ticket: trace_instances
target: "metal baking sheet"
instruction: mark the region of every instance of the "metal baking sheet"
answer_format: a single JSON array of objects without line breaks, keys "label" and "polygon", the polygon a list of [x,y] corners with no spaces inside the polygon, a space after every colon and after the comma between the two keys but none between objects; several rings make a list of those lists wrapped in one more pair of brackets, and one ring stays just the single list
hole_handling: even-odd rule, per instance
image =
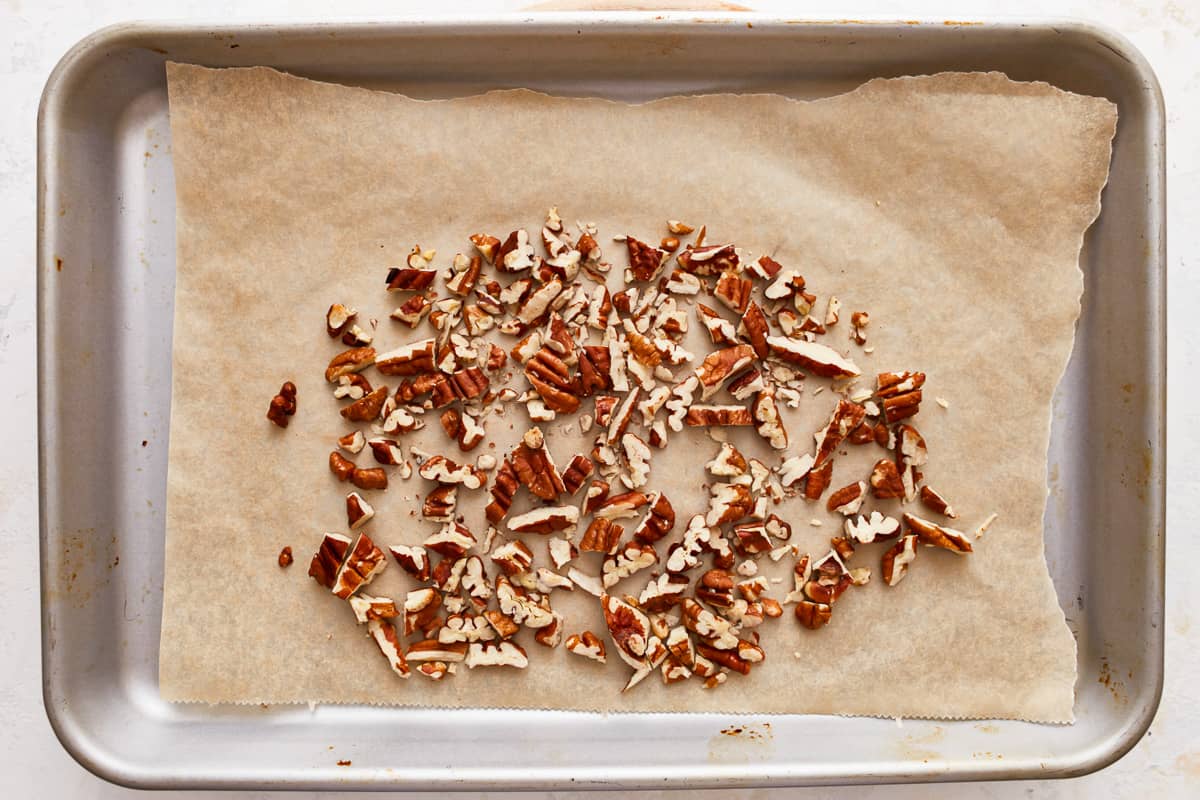
[{"label": "metal baking sheet", "polygon": [[[1068,776],[1096,770],[1119,757],[1142,736],[1157,707],[1162,682],[1165,420],[1164,110],[1156,78],[1140,54],[1118,35],[1080,23],[831,23],[739,16],[628,13],[342,25],[218,26],[124,25],[94,33],[66,55],[47,83],[39,116],[39,401],[44,698],[49,719],[68,752],[102,778],[139,787],[483,789],[487,788],[718,787]],[[161,601],[174,278],[174,196],[163,62],[168,59],[218,66],[268,65],[318,79],[397,90],[419,97],[451,97],[507,86],[635,101],[688,92],[769,91],[807,99],[844,92],[872,77],[960,70],[995,70],[1114,100],[1121,113],[1102,215],[1085,238],[1085,305],[1071,361],[1055,400],[1045,541],[1051,574],[1080,648],[1076,724],[1067,728],[1010,722],[888,720],[818,716],[642,715],[490,710],[438,711],[364,707],[215,707],[164,703],[155,686]]]}]

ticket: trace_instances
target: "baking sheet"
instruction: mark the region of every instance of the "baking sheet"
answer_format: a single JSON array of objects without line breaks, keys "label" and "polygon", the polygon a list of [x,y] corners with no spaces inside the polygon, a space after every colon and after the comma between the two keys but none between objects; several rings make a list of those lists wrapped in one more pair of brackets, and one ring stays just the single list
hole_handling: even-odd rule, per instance
[{"label": "baking sheet", "polygon": [[[176,66],[170,76],[180,232],[161,690],[169,699],[244,702],[330,701],[645,710],[815,711],[912,716],[998,716],[1062,722],[1070,718],[1075,652],[1041,560],[1041,532],[1050,396],[1068,355],[1081,285],[1077,264],[1081,235],[1096,215],[1116,115],[1112,104],[990,74],[875,81],[848,95],[808,104],[764,96],[677,98],[637,107],[516,92],[437,103],[302,81],[265,70],[211,71]],[[811,287],[872,311],[870,369],[921,368],[930,373],[929,392],[952,400],[946,412],[928,403],[918,422],[934,453],[928,479],[965,512],[964,529],[996,509],[1003,516],[968,560],[924,551],[908,580],[894,591],[873,585],[839,602],[833,627],[814,635],[785,620],[760,628],[769,657],[764,668],[715,692],[648,685],[618,696],[624,673],[529,644],[533,666],[523,674],[463,674],[444,684],[397,683],[342,607],[296,570],[279,571],[272,562],[282,543],[304,557],[325,529],[341,526],[341,493],[323,463],[339,426],[319,373],[329,355],[319,322],[337,296],[374,311],[387,331],[381,274],[417,241],[449,257],[475,228],[534,227],[547,204],[598,223],[602,233],[638,232],[671,216],[707,223],[713,242],[726,237],[802,269]],[[301,413],[286,434],[264,433],[260,406],[286,376],[300,385]],[[378,504],[377,540],[417,542],[433,527],[402,519],[407,486]],[[828,409],[829,395],[806,401],[791,436],[800,443]],[[815,552],[832,529],[802,531],[812,511],[798,501],[796,528]],[[692,450],[678,440],[656,460],[652,480]],[[860,475],[848,458],[835,468],[835,487]]]}]

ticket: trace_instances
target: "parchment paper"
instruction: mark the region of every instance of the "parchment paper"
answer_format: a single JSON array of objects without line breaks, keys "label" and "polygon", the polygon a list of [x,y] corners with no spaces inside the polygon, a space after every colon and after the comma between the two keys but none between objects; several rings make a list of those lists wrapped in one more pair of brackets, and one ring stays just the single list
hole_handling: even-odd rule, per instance
[{"label": "parchment paper", "polygon": [[[1083,286],[1078,260],[1084,231],[1098,215],[1117,115],[1112,103],[994,74],[951,74],[872,81],[845,95],[806,103],[770,95],[675,97],[637,106],[516,91],[433,102],[301,79],[263,68],[215,70],[172,64],[168,68],[178,219],[173,396],[160,687],[173,701],[382,703],[646,711],[811,712],[920,717],[989,717],[1071,721],[1076,650],[1045,566],[1042,537],[1051,397],[1069,354]],[[814,634],[786,617],[760,626],[767,662],[715,691],[651,680],[621,695],[629,670],[612,654],[606,667],[520,637],[531,657],[529,670],[466,670],[440,683],[396,679],[347,607],[305,576],[307,561],[325,530],[345,530],[344,491],[326,469],[334,439],[347,431],[321,372],[340,346],[322,331],[329,303],[347,302],[380,323],[375,344],[382,352],[414,336],[386,315],[398,302],[383,291],[383,275],[416,244],[437,249],[436,266],[469,249],[468,234],[538,228],[550,204],[567,219],[597,222],[606,258],[624,266],[618,232],[657,242],[669,217],[709,226],[709,242],[731,241],[800,269],[812,291],[871,313],[870,356],[849,343],[845,322],[826,341],[857,360],[866,372],[919,368],[929,375],[918,425],[930,446],[927,478],[963,515],[956,526],[971,531],[993,511],[1000,516],[968,558],[922,548],[908,578],[894,589],[878,581],[879,546],[861,548],[853,563],[875,567],[876,580],[839,600],[831,626]],[[719,446],[693,429],[655,455],[650,482],[670,495],[682,521],[704,508],[701,465]],[[418,542],[438,527],[417,516],[425,481],[394,477],[391,489],[370,494],[378,515],[368,529],[380,544]],[[786,414],[794,452],[807,452],[837,398],[814,379],[799,409]],[[783,507],[804,550],[824,554],[840,520],[797,498]],[[593,597],[554,592],[568,632],[605,632]],[[299,411],[285,432],[263,419],[267,402],[286,378],[299,386]],[[487,424],[499,454],[530,424],[521,405]],[[878,452],[856,447],[835,465],[833,488],[865,476]],[[586,446],[550,422],[551,447],[561,465]],[[394,564],[368,591],[401,598],[409,580]],[[415,441],[452,453],[433,417]],[[745,452],[773,460],[751,431],[735,439]],[[274,561],[285,543],[295,550],[296,564],[284,571]],[[761,560],[765,575],[786,578],[788,563]],[[465,506],[471,526],[482,535],[478,504]],[[547,563],[544,541],[529,537],[538,560]],[[637,592],[645,572],[617,588]]]}]

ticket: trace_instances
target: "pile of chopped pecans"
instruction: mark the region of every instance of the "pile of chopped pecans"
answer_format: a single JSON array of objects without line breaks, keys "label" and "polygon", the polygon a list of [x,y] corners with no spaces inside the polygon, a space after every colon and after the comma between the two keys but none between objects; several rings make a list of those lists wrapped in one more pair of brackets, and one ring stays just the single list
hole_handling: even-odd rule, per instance
[{"label": "pile of chopped pecans", "polygon": [[[457,254],[444,272],[430,265],[436,254],[415,246],[403,265],[387,271],[387,290],[406,296],[390,317],[413,332],[426,323],[432,334],[380,353],[372,346],[376,325],[359,326],[355,309],[335,302],[325,316],[326,333],[350,347],[331,359],[324,374],[354,430],[339,438],[328,462],[334,476],[359,488],[346,496],[347,527],[358,534],[326,533],[307,573],[350,605],[397,675],[407,678],[413,669],[434,680],[455,672],[457,665],[527,667],[529,655],[514,637],[528,627],[536,643],[604,663],[610,648],[633,670],[626,691],[657,670],[666,684],[696,677],[706,689],[723,684],[731,672],[746,674],[766,658],[754,628],[792,604],[798,623],[814,631],[829,623],[834,604],[849,587],[868,583],[870,568],[848,566],[860,546],[894,539],[880,561],[883,581],[893,587],[904,578],[922,544],[964,555],[973,549],[963,533],[910,512],[895,518],[863,506],[870,499],[920,503],[934,516],[956,520],[956,511],[921,477],[928,447],[910,420],[920,411],[923,372],[880,372],[871,388],[859,386],[860,367],[825,341],[841,316],[841,302],[830,296],[821,315],[802,275],[765,255],[753,261],[733,244],[707,245],[703,226],[690,244],[680,244],[695,229],[672,219],[658,248],[627,235],[615,237],[629,252],[623,290],[610,295],[595,225],[581,223],[572,242],[556,209],[550,209],[538,243],[523,229],[500,238],[474,234],[472,255]],[[385,490],[395,476],[409,481],[414,471],[428,486],[420,516],[442,527],[419,545],[391,545],[391,557],[420,585],[399,602],[362,591],[387,565],[387,554],[362,530],[376,513],[362,492]],[[667,542],[678,521],[668,496],[649,487],[654,453],[685,427],[704,427],[723,444],[704,468],[710,477],[708,508],[690,517],[676,541]],[[771,509],[792,495],[819,502],[846,519],[829,552],[815,559],[788,544],[793,528]],[[798,407],[806,377],[826,379],[838,399],[826,425],[816,431],[814,451],[796,454],[779,406]],[[510,453],[467,458],[487,437],[486,419],[514,403],[523,404],[533,424]],[[596,596],[608,637],[586,629],[567,634],[568,621],[551,606],[552,593],[577,589]],[[593,449],[559,468],[538,425],[572,414],[581,434],[595,434]],[[829,492],[835,458],[843,445],[879,447],[883,454],[867,476]],[[779,457],[775,465],[745,456],[719,432],[730,425],[752,427]],[[766,595],[772,583],[758,573],[761,558],[793,560],[794,587],[781,602]],[[455,457],[400,443],[405,434],[422,428],[434,412]],[[487,491],[486,532],[479,538],[456,510],[463,493]],[[271,404],[268,418],[284,427],[295,408],[295,387],[289,382]],[[692,308],[712,347],[695,355],[682,347]],[[848,341],[867,352],[868,313],[851,312]],[[521,387],[492,385],[512,358],[525,379]],[[637,594],[616,594],[617,585],[640,574],[646,582]],[[522,489],[535,502],[530,511],[509,513]],[[526,537],[545,537],[545,556],[536,556]],[[511,337],[508,350],[482,338],[488,333]],[[371,368],[396,385],[373,385],[365,373]],[[377,467],[359,467],[368,450]]]}]

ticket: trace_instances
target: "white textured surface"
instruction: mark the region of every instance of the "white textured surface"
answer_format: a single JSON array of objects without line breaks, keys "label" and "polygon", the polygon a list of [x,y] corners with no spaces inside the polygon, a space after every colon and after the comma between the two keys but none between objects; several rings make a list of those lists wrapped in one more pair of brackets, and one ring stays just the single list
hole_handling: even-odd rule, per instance
[{"label": "white textured surface", "polygon": [[[1200,480],[1191,474],[1200,453],[1200,414],[1190,408],[1191,393],[1200,388],[1192,352],[1200,352],[1200,326],[1194,325],[1194,308],[1200,301],[1200,276],[1188,271],[1200,256],[1200,230],[1191,219],[1200,203],[1200,3],[1114,0],[1090,3],[1043,0],[929,2],[925,0],[862,0],[852,5],[827,1],[802,5],[806,17],[955,18],[1049,15],[1086,18],[1122,32],[1146,55],[1158,74],[1166,98],[1168,127],[1169,247],[1169,424],[1166,683],[1161,709],[1147,736],[1121,761],[1098,774],[1069,781],[747,792],[744,797],[835,798],[1200,797],[1200,619],[1192,630],[1200,593],[1193,571],[1200,560],[1200,543],[1188,512],[1200,506]],[[0,653],[0,786],[4,797],[36,796],[86,798],[150,797],[103,783],[76,764],[54,739],[41,705],[38,622],[35,399],[35,124],[38,99],[47,74],[69,46],[96,28],[127,19],[219,20],[320,19],[327,2],[148,2],[31,2],[0,0],[0,216],[5,263],[0,275],[0,399],[0,547],[7,569],[0,573],[0,640],[7,644]],[[405,10],[434,9],[484,13],[518,8],[529,3],[494,0],[459,0],[454,3],[408,3]],[[385,15],[398,4],[343,1],[335,6],[342,18]],[[797,3],[742,0],[760,10],[796,13]],[[730,793],[700,792],[693,795],[732,800]],[[171,798],[201,797],[202,793],[171,794]]]}]

